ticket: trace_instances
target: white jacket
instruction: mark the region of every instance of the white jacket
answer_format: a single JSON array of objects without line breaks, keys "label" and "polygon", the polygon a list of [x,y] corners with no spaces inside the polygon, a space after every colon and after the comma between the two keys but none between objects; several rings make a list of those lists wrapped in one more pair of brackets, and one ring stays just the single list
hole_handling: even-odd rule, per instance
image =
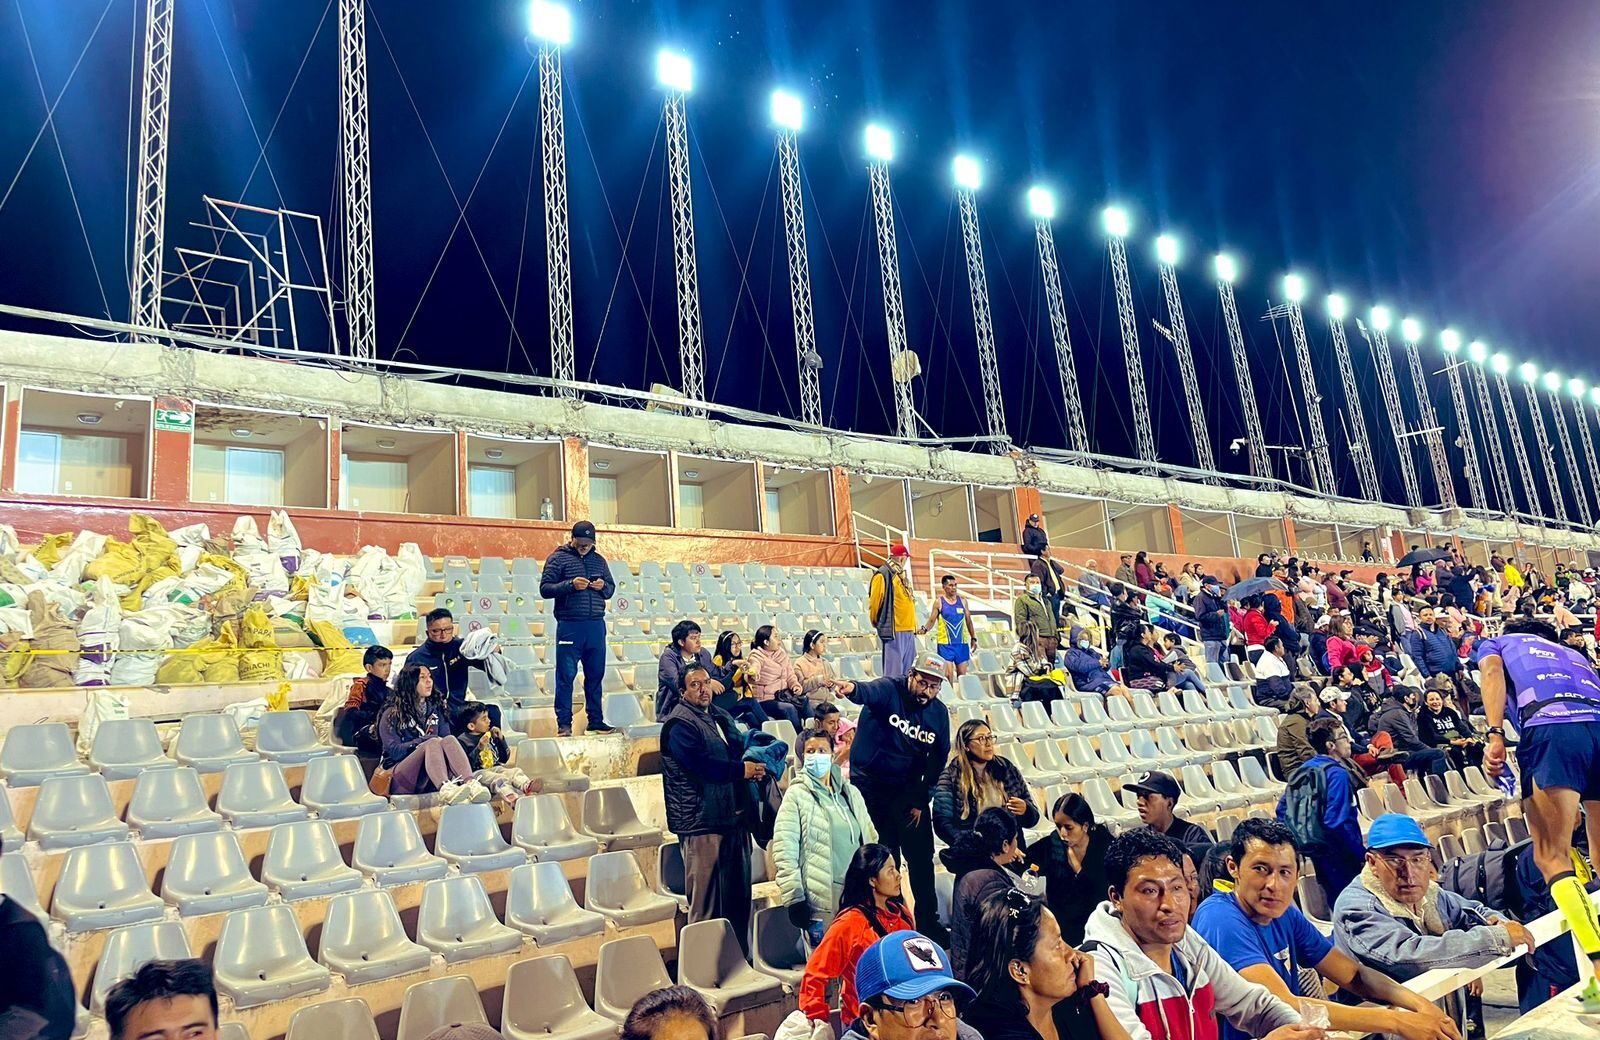
[{"label": "white jacket", "polygon": [[788,787],[776,818],[770,846],[782,905],[790,905],[805,900],[811,907],[813,920],[830,921],[837,910],[838,889],[844,878],[834,876],[831,817],[845,811],[853,820],[858,846],[879,840],[858,788],[845,782],[837,764],[831,770],[832,791],[801,769]]}]

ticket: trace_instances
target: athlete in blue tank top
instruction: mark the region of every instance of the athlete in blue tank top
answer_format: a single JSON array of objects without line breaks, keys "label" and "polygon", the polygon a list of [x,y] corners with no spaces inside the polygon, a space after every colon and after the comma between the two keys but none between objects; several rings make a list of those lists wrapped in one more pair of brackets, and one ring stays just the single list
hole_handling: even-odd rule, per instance
[{"label": "athlete in blue tank top", "polygon": [[926,623],[919,629],[919,634],[935,632],[935,644],[938,655],[952,666],[956,677],[965,674],[970,667],[971,649],[975,636],[965,599],[958,594],[958,584],[955,576],[947,574],[941,577],[941,593],[934,601],[933,608]]}]

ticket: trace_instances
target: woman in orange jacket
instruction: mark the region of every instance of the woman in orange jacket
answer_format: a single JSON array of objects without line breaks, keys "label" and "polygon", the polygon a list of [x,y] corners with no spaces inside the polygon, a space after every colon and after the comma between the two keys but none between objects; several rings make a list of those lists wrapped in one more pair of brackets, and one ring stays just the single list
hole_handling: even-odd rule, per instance
[{"label": "woman in orange jacket", "polygon": [[854,983],[857,962],[867,948],[888,933],[916,928],[901,895],[901,875],[894,855],[884,844],[868,843],[856,851],[847,870],[839,903],[840,909],[807,963],[799,991],[799,1008],[811,1021],[827,1021],[830,1012],[825,989],[832,979],[841,979],[840,1009],[842,1026],[847,1030],[860,1014]]}]

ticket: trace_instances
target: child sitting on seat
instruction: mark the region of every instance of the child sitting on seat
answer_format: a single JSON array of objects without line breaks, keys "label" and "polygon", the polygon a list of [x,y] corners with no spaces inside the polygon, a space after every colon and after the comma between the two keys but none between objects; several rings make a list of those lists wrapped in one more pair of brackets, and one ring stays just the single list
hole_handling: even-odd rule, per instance
[{"label": "child sitting on seat", "polygon": [[1166,649],[1162,660],[1175,666],[1172,686],[1177,689],[1189,689],[1201,694],[1205,694],[1205,687],[1192,660],[1182,647],[1182,640],[1177,634],[1168,633],[1162,637]]},{"label": "child sitting on seat", "polygon": [[474,779],[486,787],[509,808],[523,795],[537,793],[542,789],[542,781],[531,779],[521,770],[508,764],[510,756],[509,747],[497,727],[492,726],[487,705],[479,702],[468,702],[457,719],[458,739],[463,746],[474,772]]}]

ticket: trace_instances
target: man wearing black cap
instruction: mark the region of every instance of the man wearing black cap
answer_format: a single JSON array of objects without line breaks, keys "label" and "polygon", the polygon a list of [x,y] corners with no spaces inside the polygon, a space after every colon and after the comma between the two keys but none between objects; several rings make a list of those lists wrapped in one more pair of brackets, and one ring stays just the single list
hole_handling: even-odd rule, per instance
[{"label": "man wearing black cap", "polygon": [[1202,577],[1200,591],[1195,597],[1193,605],[1206,661],[1220,664],[1225,663],[1227,655],[1227,642],[1231,629],[1231,622],[1220,581],[1213,574]]},{"label": "man wearing black cap", "polygon": [[1025,555],[1037,557],[1048,544],[1048,536],[1042,526],[1040,516],[1035,513],[1027,518],[1022,536],[1021,549]]},{"label": "man wearing black cap", "polygon": [[1164,835],[1187,847],[1210,846],[1215,840],[1205,827],[1175,816],[1174,811],[1181,793],[1175,779],[1166,772],[1155,771],[1141,774],[1134,783],[1124,785],[1125,789],[1134,791],[1137,796],[1138,811],[1145,829]]},{"label": "man wearing black cap", "polygon": [[617,732],[604,721],[601,694],[607,653],[605,616],[606,604],[616,590],[606,559],[595,549],[595,526],[587,520],[573,524],[570,541],[556,549],[543,566],[540,589],[542,597],[554,600],[553,611],[556,622],[556,708],[559,736],[571,736],[573,683],[581,660],[584,675],[587,733],[604,734]]}]

